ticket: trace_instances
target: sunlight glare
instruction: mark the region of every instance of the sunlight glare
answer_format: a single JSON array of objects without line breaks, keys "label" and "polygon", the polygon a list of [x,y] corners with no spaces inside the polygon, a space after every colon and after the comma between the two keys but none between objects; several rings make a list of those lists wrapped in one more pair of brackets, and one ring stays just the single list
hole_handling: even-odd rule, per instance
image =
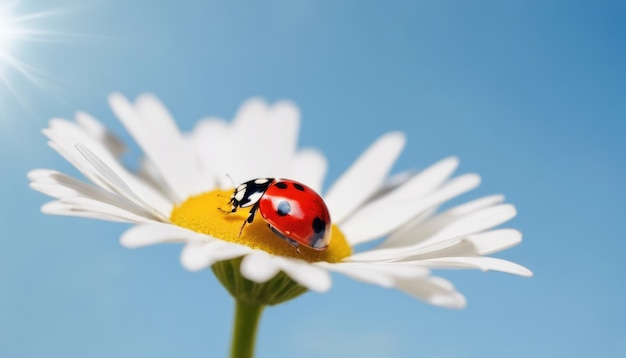
[{"label": "sunlight glare", "polygon": [[[46,11],[18,14],[16,10],[19,0],[8,2],[0,1],[0,46],[0,92],[7,91],[12,94],[13,99],[26,108],[30,110],[26,100],[18,92],[18,88],[12,80],[19,81],[15,74],[26,80],[37,87],[43,87],[49,78],[48,74],[34,67],[23,59],[18,58],[17,51],[28,42],[50,43],[57,42],[67,36],[63,34],[42,29],[40,21],[63,13],[62,11]],[[0,94],[0,106],[16,102],[5,96]]]},{"label": "sunlight glare", "polygon": [[0,8],[0,72],[4,66],[2,66],[3,61],[2,59],[9,56],[11,46],[16,38],[18,37],[19,30],[12,22],[11,18],[6,9]]}]

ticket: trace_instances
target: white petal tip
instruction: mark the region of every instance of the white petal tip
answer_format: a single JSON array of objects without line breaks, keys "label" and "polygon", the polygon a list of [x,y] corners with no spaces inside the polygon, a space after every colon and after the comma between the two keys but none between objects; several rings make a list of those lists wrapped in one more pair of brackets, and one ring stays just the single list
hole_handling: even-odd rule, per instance
[{"label": "white petal tip", "polygon": [[152,93],[142,93],[136,98],[136,102],[142,102],[157,101],[161,102],[160,101],[156,95]]},{"label": "white petal tip", "polygon": [[45,177],[54,172],[54,171],[49,170],[45,169],[36,169],[32,170],[27,173],[27,177],[30,181],[34,181],[43,177]]},{"label": "white petal tip", "polygon": [[318,279],[314,284],[310,284],[307,288],[315,292],[321,293],[325,293],[329,291],[331,289],[332,285],[332,281],[330,273],[328,271],[324,270],[324,274],[322,278],[323,279]]},{"label": "white petal tip", "polygon": [[270,108],[264,98],[260,97],[252,97],[247,100],[241,105],[235,118],[239,117],[244,114],[255,113],[264,113]]},{"label": "white petal tip", "polygon": [[282,257],[275,257],[274,260],[277,266],[295,281],[308,289],[319,293],[323,293],[328,291],[332,285],[332,280],[329,272],[324,268],[320,266],[311,264],[299,259],[290,259]]},{"label": "white petal tip", "polygon": [[534,275],[534,273],[530,270],[524,267],[520,267],[519,271],[516,274],[523,277],[533,277]]},{"label": "white petal tip", "polygon": [[294,117],[298,117],[299,115],[299,109],[297,105],[293,102],[288,100],[278,100],[280,101],[274,103],[272,107],[273,110],[276,111],[283,113],[285,115],[293,116]]},{"label": "white petal tip", "polygon": [[326,285],[321,285],[314,287],[309,287],[309,289],[315,292],[320,293],[325,293],[329,291],[332,286],[332,285],[330,282]]},{"label": "white petal tip", "polygon": [[183,267],[187,270],[191,272],[197,272],[202,270],[208,267],[209,263],[200,259],[196,257],[183,257],[186,255],[182,254],[181,257],[181,263]]},{"label": "white petal tip", "polygon": [[280,269],[274,264],[270,255],[264,252],[256,251],[245,256],[241,263],[240,270],[242,276],[256,283],[263,283],[268,281],[274,277],[279,273]]},{"label": "white petal tip", "polygon": [[61,206],[59,201],[52,201],[46,203],[42,205],[40,209],[43,214],[54,215],[60,215],[61,210]]},{"label": "white petal tip", "polygon": [[201,265],[188,264],[184,262],[182,262],[183,267],[187,270],[191,272],[197,272],[203,270],[207,266]]},{"label": "white petal tip", "polygon": [[443,295],[436,295],[429,298],[427,302],[433,305],[451,309],[456,309],[460,310],[466,308],[467,302],[464,296],[458,293],[451,295],[441,294]]},{"label": "white petal tip", "polygon": [[209,243],[188,243],[183,249],[180,256],[182,266],[189,271],[196,272],[204,269],[210,266],[215,262],[220,260],[213,255],[215,247]]},{"label": "white petal tip", "polygon": [[108,97],[109,103],[122,101],[127,101],[126,97],[122,94],[118,92],[112,92]]},{"label": "white petal tip", "polygon": [[512,274],[524,277],[533,277],[533,272],[527,268],[523,266],[513,262],[498,259],[497,260],[494,266],[483,267],[483,271],[487,271],[492,270],[510,274]]},{"label": "white petal tip", "polygon": [[451,169],[448,170],[453,171],[458,167],[460,163],[460,159],[456,156],[450,156],[443,159],[439,162],[440,164],[450,168]]},{"label": "white petal tip", "polygon": [[142,244],[136,240],[132,237],[126,234],[124,234],[120,237],[119,241],[120,245],[125,248],[132,249],[138,248],[146,246]]},{"label": "white petal tip", "polygon": [[479,174],[471,173],[470,174],[466,174],[468,182],[472,183],[467,185],[471,187],[471,189],[475,188],[481,184],[482,179]]},{"label": "white petal tip", "polygon": [[393,131],[385,134],[380,138],[381,140],[392,141],[398,143],[398,145],[403,146],[406,142],[406,136],[403,132],[399,131]]}]

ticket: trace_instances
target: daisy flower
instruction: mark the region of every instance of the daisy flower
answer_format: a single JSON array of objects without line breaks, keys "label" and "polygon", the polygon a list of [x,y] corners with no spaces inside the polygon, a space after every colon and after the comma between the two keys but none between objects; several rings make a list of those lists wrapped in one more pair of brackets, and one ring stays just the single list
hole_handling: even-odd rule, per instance
[{"label": "daisy flower", "polygon": [[[463,308],[467,301],[450,282],[431,273],[431,269],[467,269],[492,270],[524,276],[533,275],[529,270],[515,263],[486,256],[521,243],[522,234],[517,230],[498,227],[517,215],[514,206],[505,203],[502,195],[487,196],[441,211],[437,209],[448,201],[479,186],[480,177],[474,173],[451,177],[459,163],[456,157],[446,158],[419,172],[409,171],[390,176],[390,171],[406,141],[401,132],[387,133],[376,140],[322,195],[332,218],[330,244],[324,251],[301,246],[299,252],[271,231],[259,215],[242,229],[247,216],[246,208],[228,214],[230,197],[236,184],[256,178],[287,178],[298,181],[321,193],[327,166],[326,158],[316,149],[298,148],[299,111],[292,103],[284,101],[269,105],[258,99],[252,99],[243,104],[232,122],[211,118],[201,120],[191,133],[181,133],[169,112],[157,98],[150,94],[139,96],[133,103],[118,93],[108,98],[112,109],[143,152],[140,168],[135,172],[121,164],[120,157],[124,152],[124,144],[98,121],[84,112],[77,113],[74,121],[53,118],[45,132],[50,146],[80,171],[88,180],[84,181],[53,170],[38,169],[29,173],[32,188],[56,199],[43,205],[42,212],[49,214],[76,216],[135,224],[121,236],[121,245],[131,248],[163,243],[180,243],[184,245],[180,257],[183,266],[192,271],[210,268],[238,303],[232,355],[251,356],[257,320],[263,307],[291,299],[309,290],[323,293],[331,287],[331,271],[368,283],[399,290],[431,304],[451,308]],[[357,245],[377,240],[381,242],[366,250],[358,250]]]}]

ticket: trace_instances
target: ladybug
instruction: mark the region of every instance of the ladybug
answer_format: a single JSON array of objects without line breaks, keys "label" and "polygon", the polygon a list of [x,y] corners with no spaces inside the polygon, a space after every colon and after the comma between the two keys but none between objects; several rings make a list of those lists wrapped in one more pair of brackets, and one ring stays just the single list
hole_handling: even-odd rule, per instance
[{"label": "ladybug", "polygon": [[245,225],[253,222],[257,210],[268,225],[271,231],[291,245],[300,253],[299,244],[317,250],[322,250],[326,249],[330,240],[331,228],[331,222],[329,212],[323,200],[314,190],[303,184],[293,180],[270,178],[258,178],[240,184],[233,192],[230,198],[231,213],[236,212],[238,208],[252,207],[247,218],[242,225],[241,232]]}]

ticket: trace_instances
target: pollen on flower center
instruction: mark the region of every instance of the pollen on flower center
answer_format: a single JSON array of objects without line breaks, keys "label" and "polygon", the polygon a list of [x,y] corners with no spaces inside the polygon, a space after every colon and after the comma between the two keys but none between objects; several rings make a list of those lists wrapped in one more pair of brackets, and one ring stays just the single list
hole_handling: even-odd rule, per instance
[{"label": "pollen on flower center", "polygon": [[290,245],[271,231],[261,216],[257,214],[253,222],[244,226],[243,231],[241,229],[248,215],[249,209],[239,209],[236,213],[225,212],[219,209],[230,210],[228,203],[232,190],[216,190],[191,197],[181,204],[175,207],[171,214],[170,219],[176,225],[220,239],[263,250],[271,254],[297,258],[312,262],[320,261],[337,262],[351,254],[351,248],[343,234],[336,225],[332,225],[331,237],[329,245],[325,250],[319,251],[300,245],[300,254]]}]

